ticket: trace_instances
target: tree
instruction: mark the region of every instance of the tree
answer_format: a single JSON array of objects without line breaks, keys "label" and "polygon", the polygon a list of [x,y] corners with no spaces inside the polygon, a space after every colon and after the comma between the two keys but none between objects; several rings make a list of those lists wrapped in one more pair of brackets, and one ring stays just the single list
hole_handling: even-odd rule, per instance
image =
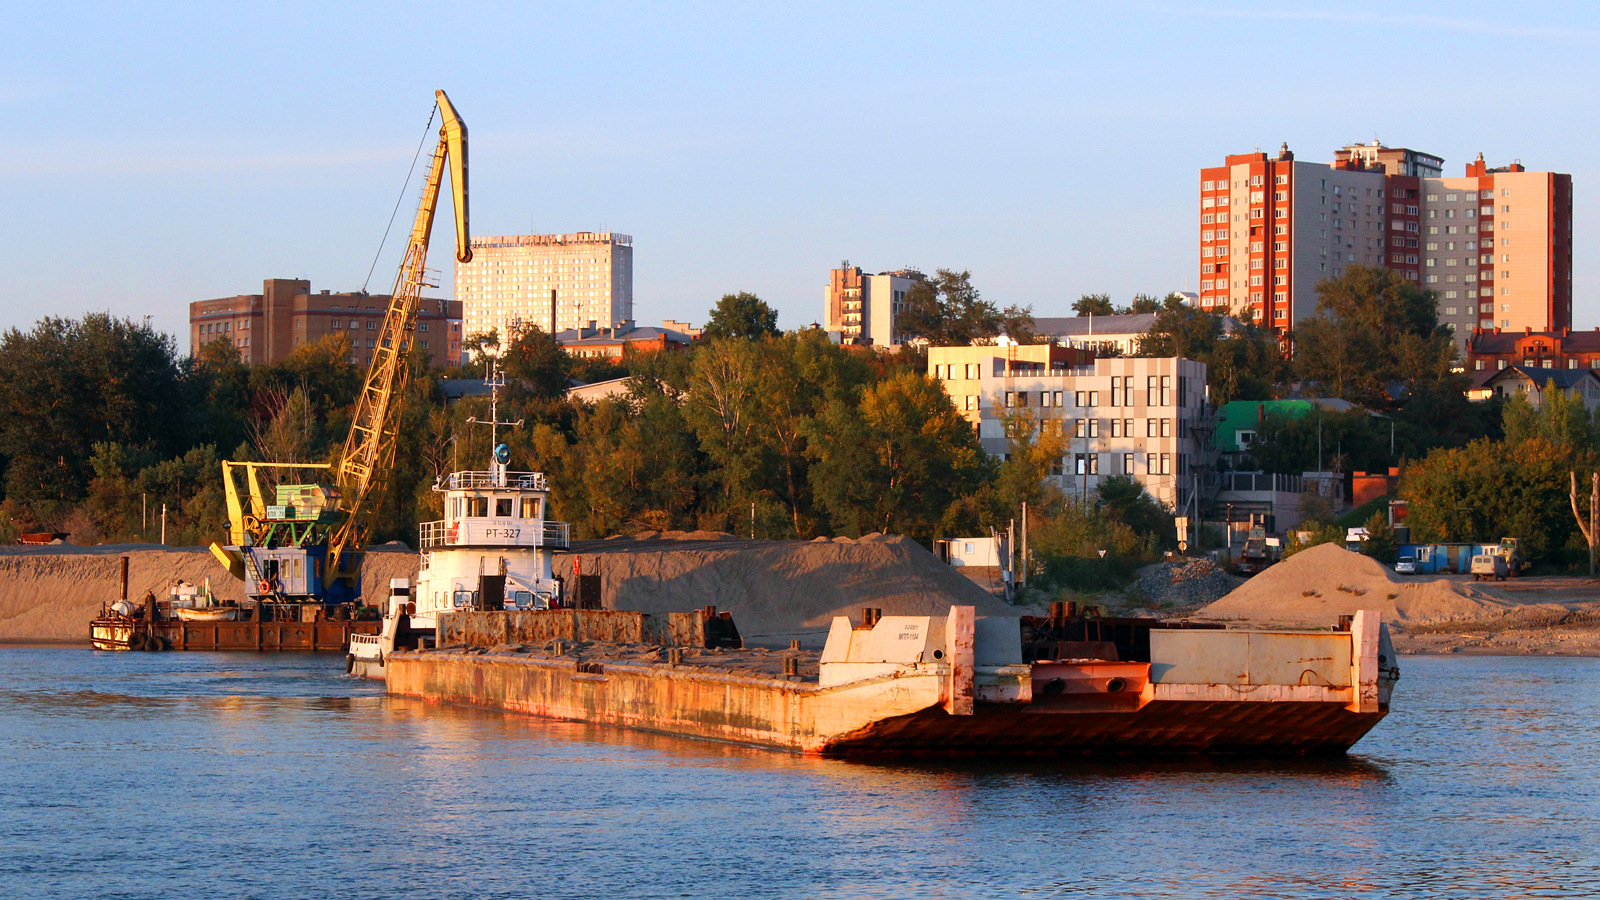
[{"label": "tree", "polygon": [[1362,543],[1362,553],[1382,563],[1393,565],[1397,559],[1398,545],[1396,534],[1389,522],[1385,511],[1375,512],[1366,522],[1367,538]]},{"label": "tree", "polygon": [[1125,311],[1132,314],[1147,314],[1159,312],[1163,305],[1163,301],[1149,295],[1140,293],[1135,295]]},{"label": "tree", "polygon": [[1534,560],[1566,546],[1577,528],[1570,513],[1569,484],[1571,471],[1590,471],[1596,468],[1593,451],[1578,451],[1537,436],[1518,441],[1493,442],[1484,438],[1459,448],[1441,448],[1409,466],[1401,480],[1400,496],[1408,502],[1407,521],[1417,539],[1443,541],[1489,541],[1505,535],[1519,538],[1524,552]]},{"label": "tree", "polygon": [[1296,366],[1302,379],[1320,384],[1324,393],[1360,403],[1372,409],[1389,410],[1399,405],[1396,386],[1405,391],[1448,377],[1454,353],[1449,333],[1438,326],[1436,296],[1389,268],[1350,265],[1342,275],[1324,280],[1317,285],[1318,315],[1301,323],[1295,335]]},{"label": "tree", "polygon": [[96,442],[114,442],[145,448],[164,456],[186,444],[187,426],[174,339],[145,325],[95,312],[79,320],[47,317],[26,334],[13,328],[0,339],[0,452],[8,461],[5,479],[7,494],[23,499],[75,501],[83,498],[92,474],[91,459]]},{"label": "tree", "polygon": [[1238,399],[1272,399],[1274,386],[1286,373],[1287,367],[1272,333],[1247,322],[1228,332],[1226,319],[1221,313],[1190,306],[1174,293],[1165,299],[1149,332],[1139,340],[1138,355],[1149,357],[1179,356],[1207,364],[1207,379],[1213,401],[1219,404]]},{"label": "tree", "polygon": [[973,429],[954,407],[945,391],[931,379],[912,373],[901,373],[864,389],[855,407],[843,399],[833,399],[814,421],[807,450],[812,457],[811,478],[813,492],[837,531],[856,536],[871,531],[903,533],[925,541],[933,539],[942,513],[957,498],[976,489],[987,475],[987,462]]},{"label": "tree", "polygon": [[701,336],[706,339],[731,338],[753,340],[780,334],[777,324],[778,313],[755,294],[741,291],[735,294],[726,294],[718,302],[712,311]]},{"label": "tree", "polygon": [[1027,306],[1010,305],[1001,314],[1001,326],[1006,336],[1018,344],[1030,345],[1044,342],[1039,334],[1031,305]]},{"label": "tree", "polygon": [[500,364],[507,378],[512,398],[551,401],[563,397],[568,387],[573,367],[572,360],[554,337],[533,323],[523,322],[512,327],[509,336],[509,343],[500,359]]},{"label": "tree", "polygon": [[1105,316],[1115,314],[1115,310],[1109,295],[1104,293],[1085,294],[1071,305],[1075,316]]},{"label": "tree", "polygon": [[1122,524],[1151,542],[1152,552],[1157,548],[1177,548],[1177,537],[1174,518],[1132,475],[1115,475],[1102,480],[1097,489],[1099,507],[1114,521]]},{"label": "tree", "polygon": [[977,340],[995,336],[1001,328],[1002,317],[994,305],[982,299],[977,289],[972,286],[970,272],[939,269],[932,278],[915,281],[905,295],[896,323],[898,343],[922,340],[933,346],[965,346]]}]

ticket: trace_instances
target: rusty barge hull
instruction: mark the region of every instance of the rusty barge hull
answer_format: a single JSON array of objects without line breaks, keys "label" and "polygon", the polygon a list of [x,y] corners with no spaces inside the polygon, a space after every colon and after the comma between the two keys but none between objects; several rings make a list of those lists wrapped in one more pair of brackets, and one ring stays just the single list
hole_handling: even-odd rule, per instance
[{"label": "rusty barge hull", "polygon": [[1339,755],[1347,751],[1381,721],[1388,712],[1352,713],[1339,701],[1284,704],[1213,701],[1154,701],[1133,712],[1017,710],[978,704],[970,718],[955,717],[935,709],[879,722],[861,732],[839,739],[827,748],[835,754],[919,754],[1110,755],[1227,754]]},{"label": "rusty barge hull", "polygon": [[301,622],[190,622],[167,620],[152,623],[141,620],[126,620],[117,626],[115,646],[103,636],[113,631],[97,619],[91,626],[91,644],[97,649],[145,649],[207,651],[308,652],[347,652],[351,634],[376,634],[381,624],[377,620]]},{"label": "rusty barge hull", "polygon": [[1365,711],[1352,711],[1350,690],[1311,686],[1241,692],[1231,685],[1208,686],[1207,699],[1172,699],[1182,694],[1196,695],[1195,686],[1146,685],[1137,695],[1073,694],[1033,704],[974,702],[968,715],[947,712],[948,679],[943,673],[909,674],[833,686],[634,661],[584,663],[568,658],[536,658],[512,654],[425,651],[393,654],[387,661],[387,687],[391,694],[451,704],[820,755],[1094,755],[1226,753],[1322,755],[1346,752],[1387,714],[1387,704]]}]

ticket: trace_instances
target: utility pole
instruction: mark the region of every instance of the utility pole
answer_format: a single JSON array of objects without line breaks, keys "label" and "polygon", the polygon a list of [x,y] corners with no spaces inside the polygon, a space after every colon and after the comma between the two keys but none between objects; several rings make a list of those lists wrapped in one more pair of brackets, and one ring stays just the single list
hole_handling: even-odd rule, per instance
[{"label": "utility pole", "polygon": [[147,493],[141,491],[141,540],[147,540],[148,520],[148,515]]},{"label": "utility pole", "polygon": [[1600,473],[1593,473],[1592,477],[1587,519],[1579,512],[1576,472],[1570,472],[1570,486],[1569,497],[1573,513],[1586,540],[1589,552],[1589,573],[1591,578],[1595,576],[1597,537],[1600,537]]},{"label": "utility pole", "polygon": [[161,513],[161,525],[160,544],[166,545],[166,529],[167,505],[163,502]]},{"label": "utility pole", "polygon": [[1028,506],[1025,500],[1021,509],[1022,521],[1021,552],[1019,574],[1019,584],[1026,584],[1029,576],[1028,565]]}]

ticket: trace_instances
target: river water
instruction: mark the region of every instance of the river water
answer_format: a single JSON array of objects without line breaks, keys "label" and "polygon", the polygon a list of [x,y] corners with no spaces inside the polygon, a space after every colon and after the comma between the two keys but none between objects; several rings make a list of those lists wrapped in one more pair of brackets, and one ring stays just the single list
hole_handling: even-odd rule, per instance
[{"label": "river water", "polygon": [[338,655],[112,654],[65,648],[0,648],[0,898],[454,898],[949,897],[1589,897],[1600,891],[1600,659],[1405,658],[1394,712],[1345,759],[1332,761],[1024,761],[875,763],[829,760],[388,699],[375,683],[346,678]]}]

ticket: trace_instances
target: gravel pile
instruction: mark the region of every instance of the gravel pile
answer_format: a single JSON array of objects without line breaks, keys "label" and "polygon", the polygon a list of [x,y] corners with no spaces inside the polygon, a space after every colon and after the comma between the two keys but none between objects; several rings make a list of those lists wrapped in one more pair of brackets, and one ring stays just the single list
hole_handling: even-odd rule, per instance
[{"label": "gravel pile", "polygon": [[1209,604],[1232,592],[1244,580],[1228,574],[1208,559],[1187,559],[1156,564],[1142,568],[1136,574],[1137,589],[1150,605],[1158,609],[1177,607],[1181,609]]}]

